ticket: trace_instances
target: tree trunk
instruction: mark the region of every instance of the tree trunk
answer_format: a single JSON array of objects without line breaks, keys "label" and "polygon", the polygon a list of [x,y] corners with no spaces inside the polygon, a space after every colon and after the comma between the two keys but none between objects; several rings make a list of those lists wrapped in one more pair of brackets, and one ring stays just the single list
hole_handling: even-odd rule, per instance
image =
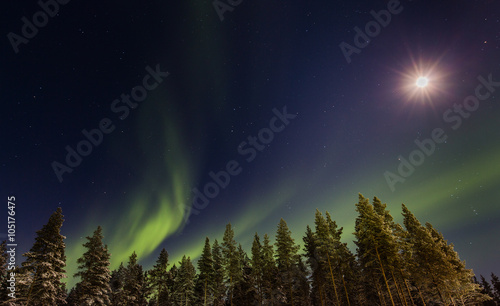
[{"label": "tree trunk", "polygon": [[456,306],[456,305],[453,298],[450,296],[450,299],[453,305]]},{"label": "tree trunk", "polygon": [[29,305],[31,297],[32,290],[33,288],[33,284],[34,284],[36,279],[39,274],[39,270],[40,269],[36,268],[36,271],[34,276],[31,282],[30,287],[28,293],[28,295],[26,305]]},{"label": "tree trunk", "polygon": [[346,285],[343,274],[342,275],[342,280],[346,295],[346,299],[347,299],[348,306],[350,306],[350,302],[347,287],[346,289]]},{"label": "tree trunk", "polygon": [[385,300],[382,295],[381,290],[379,286],[378,280],[376,281],[375,281],[377,292],[378,298],[379,296],[380,304],[384,306],[386,305]]},{"label": "tree trunk", "polygon": [[415,304],[408,285],[405,277],[404,276],[403,272],[402,271],[400,267],[399,271],[404,282],[406,288],[408,292],[412,306],[415,306]]},{"label": "tree trunk", "polygon": [[426,306],[426,304],[424,300],[420,290],[418,286],[416,286],[418,292],[422,302],[424,306]]},{"label": "tree trunk", "polygon": [[204,294],[204,305],[206,306],[207,304],[207,279],[205,279],[205,283]]},{"label": "tree trunk", "polygon": [[337,303],[337,305],[340,305],[340,303],[337,292],[335,283],[333,273],[332,268],[330,263],[329,254],[327,254],[327,257],[330,271],[332,280],[332,282],[334,290]]},{"label": "tree trunk", "polygon": [[440,298],[443,304],[446,304],[444,297],[442,294],[442,293],[439,287],[435,281],[434,275],[430,274],[432,275],[432,281],[438,292]]},{"label": "tree trunk", "polygon": [[375,244],[375,248],[378,259],[381,269],[382,273],[386,286],[387,290],[389,294],[389,296],[391,300],[392,306],[395,306],[393,298],[388,284],[387,280],[382,264],[380,256],[378,252],[378,249],[376,245]]},{"label": "tree trunk", "polygon": [[402,304],[403,302],[405,306],[408,306],[408,304],[402,290],[399,287],[397,283],[398,283],[394,275],[393,270],[391,267],[391,274],[398,293],[399,298],[400,296],[400,301]]}]

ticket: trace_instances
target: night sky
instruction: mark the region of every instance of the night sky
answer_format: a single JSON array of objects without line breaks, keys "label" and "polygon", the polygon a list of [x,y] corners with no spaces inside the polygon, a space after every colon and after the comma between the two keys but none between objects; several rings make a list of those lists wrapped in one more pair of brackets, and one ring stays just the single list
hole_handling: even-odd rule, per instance
[{"label": "night sky", "polygon": [[[396,221],[401,222],[401,203],[405,203],[422,223],[429,222],[445,235],[476,275],[499,273],[500,191],[500,4],[498,0],[448,1],[259,1],[237,0],[203,1],[40,1],[7,1],[1,11],[1,42],[0,193],[4,199],[0,230],[0,239],[7,238],[7,196],[15,195],[19,265],[34,242],[35,232],[42,227],[60,205],[66,218],[61,233],[66,236],[68,276],[76,272],[76,260],[83,252],[82,242],[101,224],[114,269],[135,250],[145,268],[150,268],[165,247],[173,264],[185,254],[194,259],[201,254],[205,236],[220,239],[228,221],[235,227],[236,241],[249,251],[254,233],[274,235],[280,218],[285,218],[297,242],[301,244],[307,223],[313,225],[315,209],[328,210],[344,231],[343,239],[354,252],[353,235],[358,193],[385,201]],[[429,79],[426,87],[415,86],[419,76]]]}]

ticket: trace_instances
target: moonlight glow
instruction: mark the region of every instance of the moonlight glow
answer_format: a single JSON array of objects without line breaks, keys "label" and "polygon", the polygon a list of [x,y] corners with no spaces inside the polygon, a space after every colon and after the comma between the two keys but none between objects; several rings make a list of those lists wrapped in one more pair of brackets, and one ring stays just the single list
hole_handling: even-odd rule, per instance
[{"label": "moonlight glow", "polygon": [[406,102],[416,102],[419,104],[422,102],[432,104],[437,101],[436,98],[441,99],[449,94],[445,80],[450,76],[450,71],[442,61],[442,57],[438,57],[426,60],[422,59],[417,59],[410,53],[408,56],[408,61],[400,68],[395,70],[398,80],[399,88],[398,92]]},{"label": "moonlight glow", "polygon": [[418,87],[422,88],[427,86],[429,82],[428,78],[424,77],[419,77],[416,82],[417,87]]}]

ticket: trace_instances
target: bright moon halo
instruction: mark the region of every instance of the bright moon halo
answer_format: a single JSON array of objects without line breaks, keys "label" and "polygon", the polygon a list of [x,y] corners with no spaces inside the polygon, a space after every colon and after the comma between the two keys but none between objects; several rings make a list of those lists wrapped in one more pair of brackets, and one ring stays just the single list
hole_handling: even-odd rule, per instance
[{"label": "bright moon halo", "polygon": [[429,81],[427,77],[419,77],[416,82],[416,86],[420,88],[426,87],[428,85]]},{"label": "bright moon halo", "polygon": [[395,70],[396,74],[400,76],[399,86],[399,90],[397,90],[406,101],[421,102],[432,104],[434,99],[437,95],[448,95],[444,80],[444,79],[450,72],[443,71],[440,63],[441,59],[439,58],[432,61],[427,61],[415,59],[410,55],[409,64],[405,64],[404,70]]}]

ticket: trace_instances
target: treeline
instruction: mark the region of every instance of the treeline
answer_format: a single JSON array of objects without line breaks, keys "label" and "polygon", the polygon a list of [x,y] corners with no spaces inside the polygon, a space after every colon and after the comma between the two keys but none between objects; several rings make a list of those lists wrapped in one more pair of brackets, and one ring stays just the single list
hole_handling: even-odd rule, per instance
[{"label": "treeline", "polygon": [[266,233],[262,238],[255,233],[250,255],[235,240],[232,225],[227,223],[221,242],[207,238],[196,268],[190,258],[185,255],[179,263],[170,264],[168,253],[164,248],[160,253],[155,265],[146,272],[139,263],[136,253],[131,254],[128,262],[111,272],[109,268],[110,253],[103,243],[102,227],[98,227],[84,245],[86,251],[77,261],[79,282],[68,292],[64,282],[66,262],[64,236],[59,232],[63,222],[62,210],[58,208],[49,219],[48,223],[38,232],[33,247],[25,254],[26,260],[14,270],[16,278],[16,300],[9,297],[7,262],[6,244],[2,244],[0,261],[2,282],[0,298],[7,305],[262,305],[442,305],[500,305],[500,281],[493,273],[491,285],[482,275],[479,283],[454,249],[430,223],[422,225],[406,206],[402,204],[403,226],[396,223],[384,204],[376,196],[371,202],[359,194],[354,236],[357,249],[354,255],[341,239],[343,229],[339,228],[329,213],[316,210],[314,228],[306,227],[301,250],[283,218],[278,223],[274,245]]}]

